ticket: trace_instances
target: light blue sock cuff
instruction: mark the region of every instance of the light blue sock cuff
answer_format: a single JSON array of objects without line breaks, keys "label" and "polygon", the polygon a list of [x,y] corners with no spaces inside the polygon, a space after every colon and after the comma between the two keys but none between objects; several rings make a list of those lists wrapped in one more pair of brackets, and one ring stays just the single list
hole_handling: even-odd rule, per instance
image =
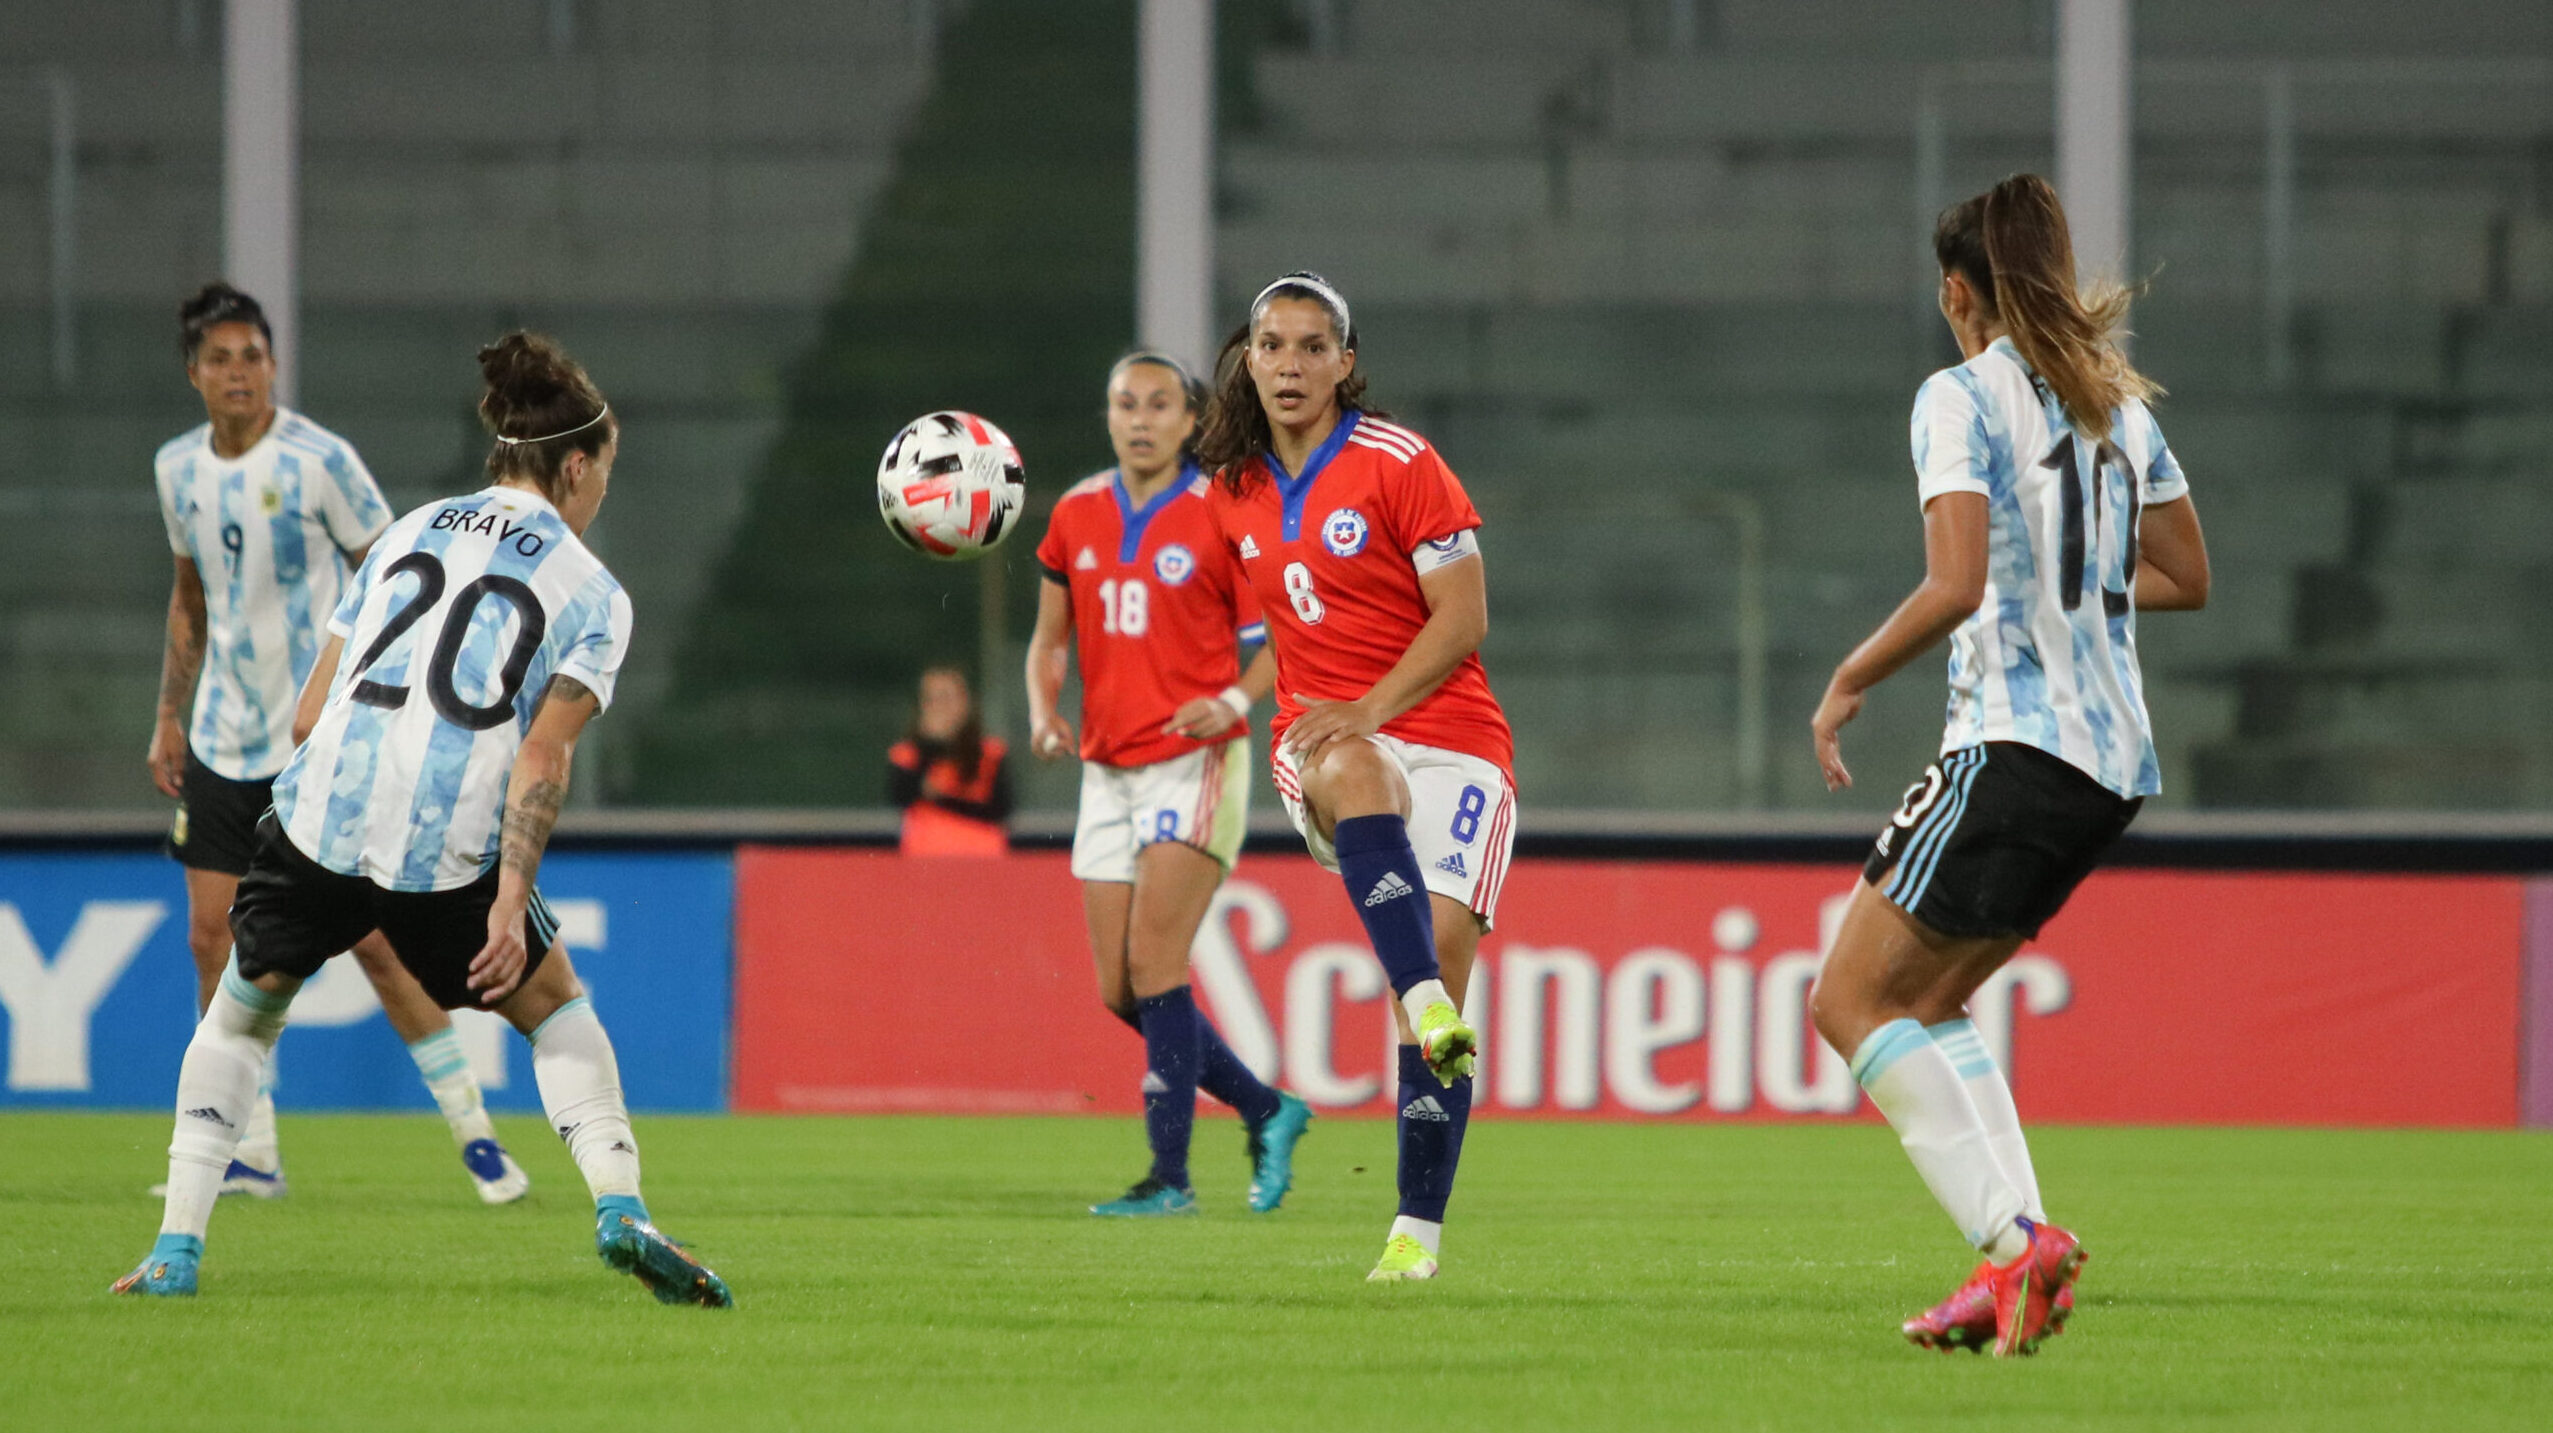
[{"label": "light blue sock cuff", "polygon": [[1927,1032],[1963,1079],[1977,1078],[1996,1072],[1996,1066],[1972,1020],[1963,1018],[1927,1027]]},{"label": "light blue sock cuff", "polygon": [[1932,1038],[1921,1024],[1912,1019],[1902,1018],[1884,1024],[1867,1037],[1850,1061],[1851,1072],[1858,1083],[1866,1089],[1879,1080],[1892,1065],[1907,1055],[1932,1044]]},{"label": "light blue sock cuff", "polygon": [[582,1010],[590,1013],[590,1005],[587,998],[581,995],[563,1004],[530,1033],[527,1038],[536,1048],[544,1033],[554,1023],[573,1012]]},{"label": "light blue sock cuff", "polygon": [[279,1014],[289,1008],[292,998],[289,994],[271,994],[260,989],[240,975],[235,955],[225,967],[219,983],[220,989],[251,1011],[261,1015]]},{"label": "light blue sock cuff", "polygon": [[467,1060],[453,1028],[448,1026],[407,1044],[407,1049],[424,1078],[430,1082],[450,1077],[467,1069]]},{"label": "light blue sock cuff", "polygon": [[154,1261],[175,1258],[200,1260],[203,1249],[203,1238],[197,1235],[164,1232],[157,1236],[151,1256]]}]

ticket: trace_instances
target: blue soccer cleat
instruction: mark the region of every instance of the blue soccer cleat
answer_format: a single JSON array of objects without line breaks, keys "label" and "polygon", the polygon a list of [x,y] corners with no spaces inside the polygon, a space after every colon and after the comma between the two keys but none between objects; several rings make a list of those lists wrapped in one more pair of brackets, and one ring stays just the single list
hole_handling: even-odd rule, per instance
[{"label": "blue soccer cleat", "polygon": [[1091,1214],[1102,1217],[1141,1218],[1190,1215],[1197,1213],[1197,1202],[1192,1191],[1148,1176],[1118,1198],[1091,1207]]},{"label": "blue soccer cleat", "polygon": [[244,1194],[263,1199],[281,1198],[288,1193],[288,1185],[279,1163],[275,1171],[264,1171],[234,1158],[226,1170],[220,1190],[221,1195]]},{"label": "blue soccer cleat", "polygon": [[1248,1150],[1254,1168],[1247,1205],[1252,1212],[1266,1213],[1277,1209],[1291,1186],[1291,1160],[1295,1145],[1307,1131],[1314,1114],[1306,1102],[1290,1091],[1280,1091],[1280,1106],[1265,1122],[1249,1131]]},{"label": "blue soccer cleat", "polygon": [[110,1293],[170,1297],[188,1297],[196,1294],[202,1245],[201,1237],[179,1234],[161,1234],[150,1254],[140,1265],[110,1286]]},{"label": "blue soccer cleat", "polygon": [[472,1140],[462,1148],[461,1157],[483,1203],[493,1206],[519,1201],[527,1195],[530,1187],[529,1177],[494,1139]]},{"label": "blue soccer cleat", "polygon": [[731,1308],[735,1302],[725,1281],[650,1223],[642,1206],[617,1201],[597,1208],[596,1252],[608,1266],[636,1277],[661,1302],[669,1304],[696,1304],[708,1308]]}]

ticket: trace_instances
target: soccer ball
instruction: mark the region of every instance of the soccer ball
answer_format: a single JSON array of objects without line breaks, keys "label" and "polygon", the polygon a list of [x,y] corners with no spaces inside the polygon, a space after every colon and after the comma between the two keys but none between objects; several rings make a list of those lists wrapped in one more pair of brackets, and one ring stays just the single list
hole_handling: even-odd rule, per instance
[{"label": "soccer ball", "polygon": [[942,560],[972,560],[999,544],[1014,525],[1025,501],[1024,466],[1015,444],[1001,429],[972,413],[945,410],[923,416],[902,429],[888,445],[876,475],[882,520],[896,537],[917,552]]}]

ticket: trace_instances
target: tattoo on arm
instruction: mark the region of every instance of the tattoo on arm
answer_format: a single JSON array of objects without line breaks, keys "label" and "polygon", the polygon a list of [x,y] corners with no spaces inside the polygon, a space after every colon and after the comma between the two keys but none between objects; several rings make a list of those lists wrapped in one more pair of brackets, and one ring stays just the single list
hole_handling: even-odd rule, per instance
[{"label": "tattoo on arm", "polygon": [[519,871],[527,882],[535,875],[549,837],[557,819],[566,791],[565,781],[550,779],[533,782],[525,790],[509,793],[501,843],[501,862],[503,867]]}]

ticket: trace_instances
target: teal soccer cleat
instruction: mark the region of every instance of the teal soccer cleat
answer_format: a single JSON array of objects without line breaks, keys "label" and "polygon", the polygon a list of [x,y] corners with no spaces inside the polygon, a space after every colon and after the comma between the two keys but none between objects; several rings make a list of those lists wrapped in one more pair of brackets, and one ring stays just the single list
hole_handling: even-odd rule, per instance
[{"label": "teal soccer cleat", "polygon": [[734,1299],[724,1280],[649,1222],[642,1206],[634,1209],[613,1204],[597,1208],[596,1253],[611,1268],[634,1275],[661,1303],[696,1304],[706,1308],[733,1308]]},{"label": "teal soccer cleat", "polygon": [[1148,1175],[1117,1199],[1092,1206],[1091,1213],[1096,1216],[1139,1218],[1190,1215],[1197,1213],[1197,1202],[1191,1190],[1167,1184]]},{"label": "teal soccer cleat", "polygon": [[1307,1131],[1314,1114],[1306,1102],[1289,1091],[1279,1091],[1281,1105],[1263,1124],[1249,1131],[1248,1151],[1254,1167],[1247,1205],[1252,1212],[1265,1213],[1278,1209],[1291,1186],[1291,1158],[1295,1146]]},{"label": "teal soccer cleat", "polygon": [[202,1245],[201,1238],[189,1235],[163,1234],[158,1239],[150,1255],[132,1271],[111,1285],[110,1293],[171,1297],[195,1296]]}]

